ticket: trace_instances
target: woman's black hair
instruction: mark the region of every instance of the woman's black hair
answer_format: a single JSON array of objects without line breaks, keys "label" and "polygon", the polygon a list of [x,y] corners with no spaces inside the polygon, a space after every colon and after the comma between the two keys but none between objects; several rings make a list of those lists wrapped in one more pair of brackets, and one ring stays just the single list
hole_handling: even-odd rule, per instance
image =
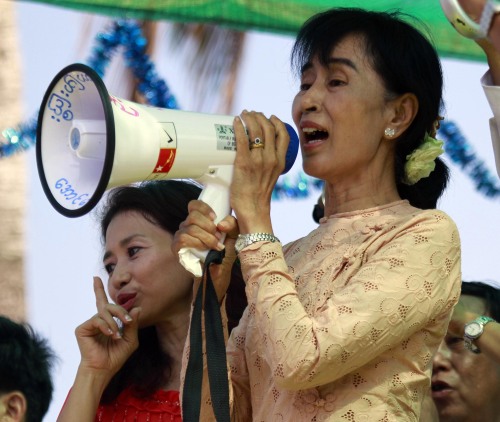
[{"label": "woman's black hair", "polygon": [[188,203],[192,200],[197,199],[201,191],[200,187],[191,182],[175,180],[162,180],[158,181],[147,181],[135,186],[124,186],[111,190],[107,197],[105,205],[101,212],[101,235],[103,243],[106,238],[106,232],[110,223],[117,214],[127,211],[135,211],[140,213],[150,222],[173,234],[178,230],[179,226],[186,218],[188,214]]},{"label": "woman's black hair", "polygon": [[[113,189],[108,195],[104,207],[100,210],[101,238],[105,243],[107,227],[116,215],[129,211],[135,211],[140,213],[150,222],[173,234],[177,231],[181,222],[185,220],[188,214],[188,202],[197,199],[201,191],[200,187],[192,183],[174,180],[164,180],[160,181],[147,181],[135,186],[126,186]],[[141,397],[146,397],[151,395],[156,391],[169,379],[171,358],[163,352],[160,346],[155,327],[140,328],[138,334],[139,346],[113,378],[104,391],[101,402],[105,404],[113,401],[125,388],[132,387],[136,396]]]},{"label": "woman's black hair", "polygon": [[316,57],[326,66],[333,48],[348,35],[359,35],[363,41],[368,55],[374,69],[384,82],[389,99],[405,93],[412,93],[417,97],[419,105],[417,114],[409,127],[397,140],[395,165],[396,181],[399,194],[404,199],[408,199],[413,206],[424,209],[436,208],[438,200],[446,187],[449,177],[449,172],[445,163],[439,157],[435,161],[435,169],[429,177],[423,178],[414,185],[403,184],[406,157],[420,145],[427,133],[431,134],[443,103],[442,98],[443,80],[441,64],[435,49],[429,40],[421,32],[404,20],[405,18],[423,26],[417,19],[397,11],[391,12],[377,12],[354,8],[335,8],[313,16],[300,29],[293,48],[291,60],[293,69],[299,75],[304,65]]}]

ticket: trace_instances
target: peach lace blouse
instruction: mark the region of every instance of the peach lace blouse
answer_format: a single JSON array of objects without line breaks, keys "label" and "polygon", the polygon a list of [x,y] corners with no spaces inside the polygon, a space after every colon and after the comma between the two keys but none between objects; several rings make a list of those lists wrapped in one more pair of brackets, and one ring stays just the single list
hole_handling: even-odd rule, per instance
[{"label": "peach lace blouse", "polygon": [[452,309],[459,297],[461,280],[459,236],[454,222],[442,211],[416,209],[403,200],[375,208],[334,215],[323,219],[317,228],[307,236],[284,247],[275,243],[261,242],[250,245],[239,254],[249,303],[238,327],[232,331],[227,348],[233,400],[232,407],[233,421],[336,421],[357,422],[418,421],[423,394],[430,384],[432,358],[445,334]]}]

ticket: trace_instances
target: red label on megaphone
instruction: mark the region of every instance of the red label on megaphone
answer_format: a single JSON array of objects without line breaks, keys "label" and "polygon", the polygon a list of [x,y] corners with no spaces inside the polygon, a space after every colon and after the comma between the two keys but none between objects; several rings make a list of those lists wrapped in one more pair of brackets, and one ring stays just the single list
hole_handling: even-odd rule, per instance
[{"label": "red label on megaphone", "polygon": [[169,173],[170,169],[171,169],[175,159],[176,151],[175,149],[164,149],[160,148],[158,161],[152,173]]}]

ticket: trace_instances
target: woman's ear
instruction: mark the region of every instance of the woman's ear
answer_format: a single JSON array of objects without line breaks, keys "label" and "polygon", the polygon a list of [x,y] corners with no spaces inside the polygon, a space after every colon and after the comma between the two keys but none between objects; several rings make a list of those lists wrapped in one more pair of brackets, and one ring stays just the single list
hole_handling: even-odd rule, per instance
[{"label": "woman's ear", "polygon": [[417,97],[412,93],[405,93],[390,101],[389,107],[390,113],[389,121],[386,126],[394,130],[394,132],[390,138],[396,138],[410,126],[418,111],[419,105]]},{"label": "woman's ear", "polygon": [[0,421],[4,422],[23,422],[26,420],[27,404],[26,398],[22,392],[18,391],[14,391],[0,395]]}]

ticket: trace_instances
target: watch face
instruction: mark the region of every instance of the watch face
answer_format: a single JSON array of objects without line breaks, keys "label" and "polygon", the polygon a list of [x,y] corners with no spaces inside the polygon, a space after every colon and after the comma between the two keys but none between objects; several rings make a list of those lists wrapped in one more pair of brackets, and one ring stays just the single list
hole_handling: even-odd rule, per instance
[{"label": "watch face", "polygon": [[482,326],[478,323],[474,322],[472,322],[465,327],[465,333],[469,336],[473,338],[481,334],[482,330]]}]

